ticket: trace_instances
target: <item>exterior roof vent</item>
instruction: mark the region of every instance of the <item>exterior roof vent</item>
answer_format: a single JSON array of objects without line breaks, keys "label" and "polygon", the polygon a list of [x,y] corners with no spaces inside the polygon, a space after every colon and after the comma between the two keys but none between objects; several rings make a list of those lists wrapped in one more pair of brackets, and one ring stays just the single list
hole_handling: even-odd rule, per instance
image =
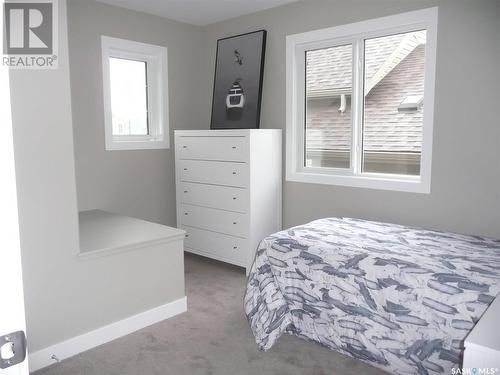
[{"label": "exterior roof vent", "polygon": [[416,110],[422,105],[423,101],[423,95],[412,95],[405,97],[405,99],[399,104],[398,109],[399,110]]}]

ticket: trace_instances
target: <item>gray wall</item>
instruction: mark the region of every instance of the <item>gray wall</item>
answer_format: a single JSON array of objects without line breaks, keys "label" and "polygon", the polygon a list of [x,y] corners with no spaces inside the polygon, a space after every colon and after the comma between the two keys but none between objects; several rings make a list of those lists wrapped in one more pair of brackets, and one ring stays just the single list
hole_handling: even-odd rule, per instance
[{"label": "gray wall", "polygon": [[173,150],[117,151],[104,151],[101,66],[99,36],[103,34],[163,45],[169,48],[170,123],[172,129],[186,129],[209,128],[210,121],[216,42],[219,38],[263,28],[268,29],[268,39],[263,96],[261,127],[285,129],[285,35],[327,27],[438,5],[439,13],[432,184],[431,195],[288,182],[284,182],[284,226],[291,226],[321,217],[341,215],[396,222],[446,230],[500,237],[500,127],[495,107],[499,104],[497,60],[492,46],[499,45],[499,2],[494,0],[428,0],[411,1],[383,0],[306,0],[200,28],[156,17],[88,1],[69,0],[69,32],[78,201],[79,209],[100,208],[171,225],[175,225],[175,199]]},{"label": "gray wall", "polygon": [[[71,0],[69,17],[70,29],[74,125],[79,204],[81,209],[96,207],[170,224],[175,222],[173,150],[104,152],[100,55],[98,38],[101,33],[113,36],[166,45],[169,49],[171,128],[209,128],[216,38],[266,27],[269,32],[262,115],[263,128],[285,127],[285,35],[394,13],[436,4],[432,2],[375,1],[371,0],[341,1],[305,1],[201,28],[197,28],[108,6]],[[67,44],[65,29],[65,3],[61,0],[60,69],[53,71],[11,71],[11,84],[26,306],[31,352],[181,296],[182,283],[176,281],[158,282],[157,273],[166,256],[154,252],[146,257],[139,252],[79,262],[75,254],[78,250],[77,206]],[[500,237],[500,127],[498,119],[499,85],[498,58],[500,54],[499,3],[492,1],[440,0],[432,193],[427,195],[294,183],[284,184],[284,226],[290,226],[323,216],[348,215]],[[120,283],[146,278],[159,287],[139,299],[129,299]],[[129,295],[140,296],[140,291],[132,290]]]},{"label": "gray wall", "polygon": [[170,125],[172,134],[174,129],[202,128],[209,122],[202,124],[202,113],[199,109],[201,95],[198,85],[201,74],[201,47],[202,37],[201,28],[88,0],[68,0],[68,30],[75,147],[75,162],[79,210],[98,208],[169,225],[175,225],[175,189],[173,135],[171,138],[171,149],[164,150],[105,151],[100,36],[105,35],[168,47],[168,62]]},{"label": "gray wall", "polygon": [[[37,350],[149,309],[183,297],[184,293],[182,249],[157,246],[151,249],[134,251],[85,261],[79,260],[77,205],[74,164],[73,136],[66,24],[66,0],[59,0],[59,69],[50,71],[44,70],[14,70],[10,72],[16,170],[27,326],[30,353]],[[173,206],[166,214],[175,215]],[[85,75],[88,81],[95,80],[93,76]],[[85,97],[82,102],[93,98]],[[72,108],[78,109],[79,102]],[[168,170],[161,175],[172,172]]]},{"label": "gray wall", "polygon": [[409,224],[438,229],[500,237],[500,126],[498,116],[499,95],[498,90],[498,58],[493,47],[499,44],[499,2],[491,0],[391,1],[356,0],[350,1],[307,0],[204,27],[205,63],[204,104],[204,123],[209,123],[216,42],[218,38],[264,28],[268,30],[268,40],[263,93],[261,127],[285,129],[285,35],[363,20],[431,6],[439,5],[439,11],[432,181],[432,191],[430,195],[289,182],[284,182],[284,226],[288,227],[326,216],[348,216]]},{"label": "gray wall", "polygon": [[58,326],[60,322],[64,322],[67,311],[53,308],[66,303],[60,298],[70,296],[74,292],[66,287],[73,284],[72,268],[65,267],[67,261],[78,250],[78,230],[71,119],[71,108],[66,36],[63,31],[65,27],[65,1],[60,1],[59,68],[56,70],[14,70],[10,72],[12,109],[21,242],[27,326],[31,346],[39,348],[51,340],[51,325]]}]

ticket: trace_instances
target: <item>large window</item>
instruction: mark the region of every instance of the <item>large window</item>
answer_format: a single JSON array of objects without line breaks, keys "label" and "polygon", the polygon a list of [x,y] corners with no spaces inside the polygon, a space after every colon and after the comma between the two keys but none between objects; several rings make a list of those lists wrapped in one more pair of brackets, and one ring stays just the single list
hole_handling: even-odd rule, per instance
[{"label": "large window", "polygon": [[430,192],[434,82],[437,14],[437,7],[403,14],[295,35],[287,36],[287,179],[293,181],[419,192]]},{"label": "large window", "polygon": [[167,49],[163,47],[102,36],[102,54],[105,124],[106,150],[123,150],[169,148],[169,142],[167,80]]}]

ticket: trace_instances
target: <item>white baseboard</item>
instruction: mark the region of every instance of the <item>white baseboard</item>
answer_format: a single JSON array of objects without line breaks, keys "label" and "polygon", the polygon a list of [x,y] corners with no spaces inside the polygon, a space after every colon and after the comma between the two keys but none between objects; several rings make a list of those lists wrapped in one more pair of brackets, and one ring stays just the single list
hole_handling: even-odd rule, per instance
[{"label": "white baseboard", "polygon": [[184,297],[177,300],[130,317],[56,344],[32,353],[28,355],[30,372],[36,371],[40,369],[56,363],[56,360],[50,357],[55,356],[59,360],[63,360],[128,334],[187,311],[187,298]]}]

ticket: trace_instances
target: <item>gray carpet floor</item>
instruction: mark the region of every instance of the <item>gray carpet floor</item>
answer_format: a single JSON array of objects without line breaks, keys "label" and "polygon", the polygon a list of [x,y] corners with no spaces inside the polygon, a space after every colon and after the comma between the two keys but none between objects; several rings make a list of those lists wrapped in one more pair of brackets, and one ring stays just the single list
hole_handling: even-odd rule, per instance
[{"label": "gray carpet floor", "polygon": [[387,374],[380,370],[358,361],[329,350],[319,345],[288,335],[283,335],[275,346],[266,353],[258,351],[243,311],[243,297],[246,279],[243,269],[192,255],[186,255],[185,261],[186,281],[186,292],[188,299],[188,312],[146,328],[36,372],[36,375],[200,375],[230,375],[247,374],[298,375],[369,374]]}]

